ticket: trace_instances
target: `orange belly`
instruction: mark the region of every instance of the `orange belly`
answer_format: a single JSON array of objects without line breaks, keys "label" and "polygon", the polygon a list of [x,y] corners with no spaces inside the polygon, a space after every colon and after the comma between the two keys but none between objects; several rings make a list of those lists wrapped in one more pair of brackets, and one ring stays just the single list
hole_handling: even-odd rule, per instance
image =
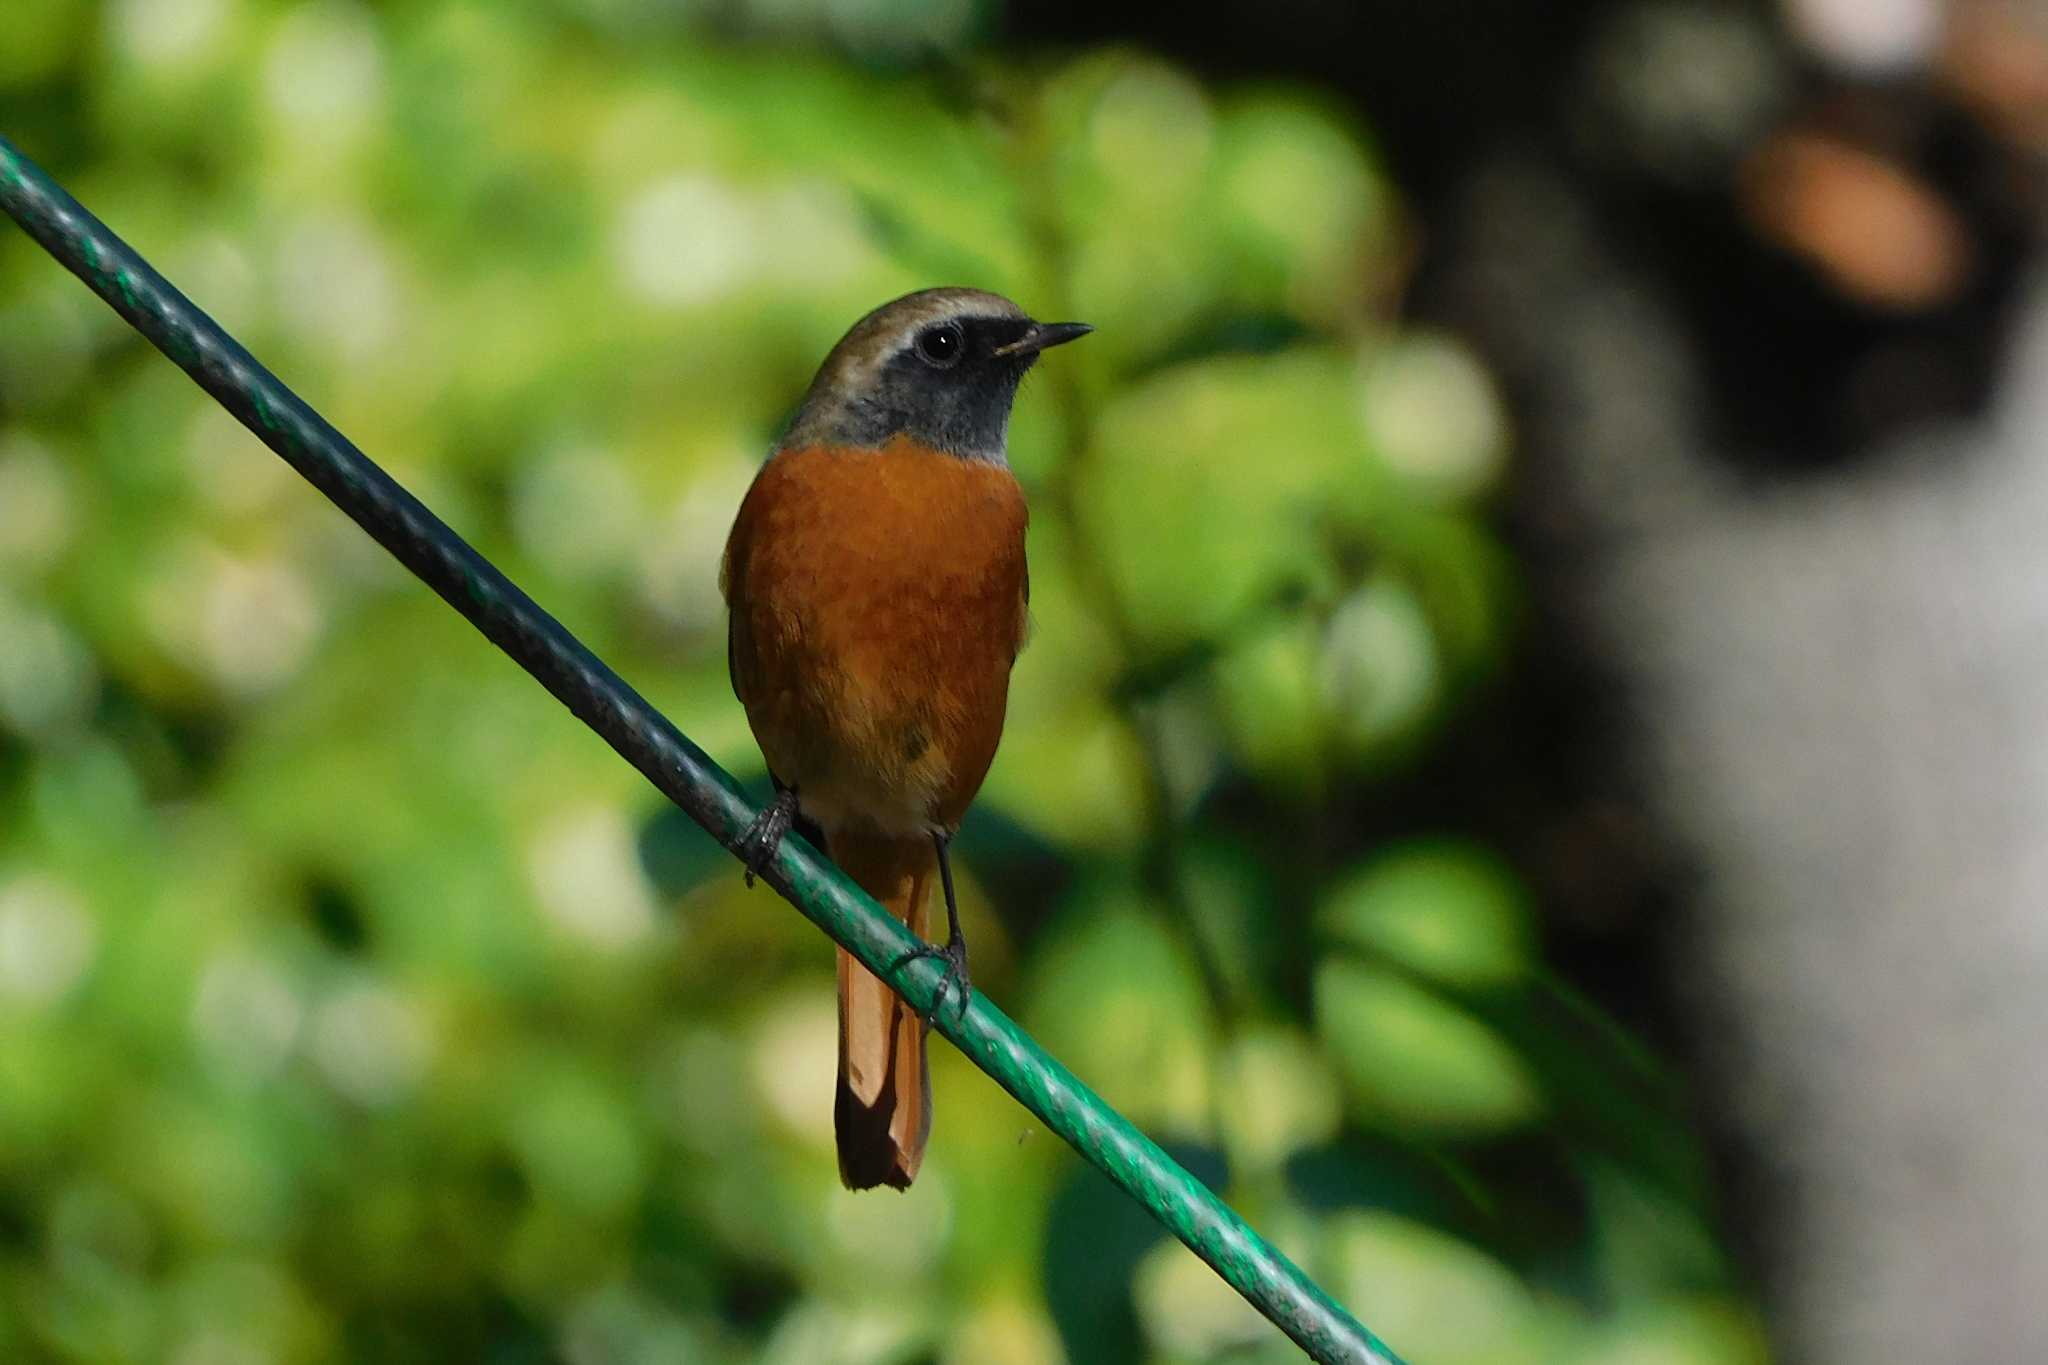
[{"label": "orange belly", "polygon": [[930,452],[900,438],[879,450],[812,448],[783,452],[764,465],[742,505],[726,550],[723,584],[731,610],[730,660],[734,685],[771,772],[798,791],[805,812],[824,827],[900,835],[955,828],[983,780],[1001,736],[1010,670],[1023,638],[1026,596],[1025,503],[1014,477],[1002,466]]}]

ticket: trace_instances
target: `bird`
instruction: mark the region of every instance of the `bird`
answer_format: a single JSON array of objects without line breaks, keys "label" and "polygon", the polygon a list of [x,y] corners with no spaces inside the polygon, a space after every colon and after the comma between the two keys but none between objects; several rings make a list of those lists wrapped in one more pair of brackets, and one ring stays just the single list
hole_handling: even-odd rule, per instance
[{"label": "bird", "polygon": [[[949,845],[995,756],[1003,728],[1011,673],[1028,630],[1027,501],[1006,457],[1010,413],[1021,381],[1044,351],[1093,331],[1086,323],[1037,321],[1004,296],[976,289],[944,286],[904,295],[869,312],[830,350],[778,443],[743,496],[723,556],[719,585],[729,609],[728,670],[776,793],[735,843],[752,884],[794,825],[924,942],[934,873],[944,897],[949,938],[921,950],[947,963],[934,1013],[953,992],[964,1010],[970,990]],[[837,956],[839,1047],[834,1123],[840,1180],[850,1189],[908,1188],[922,1164],[933,1118],[925,1037],[930,1024],[842,947]]]}]

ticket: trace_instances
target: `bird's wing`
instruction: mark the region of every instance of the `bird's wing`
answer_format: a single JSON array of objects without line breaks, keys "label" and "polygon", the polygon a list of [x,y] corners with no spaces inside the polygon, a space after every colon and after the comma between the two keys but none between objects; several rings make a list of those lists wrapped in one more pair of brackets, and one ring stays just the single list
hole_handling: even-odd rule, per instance
[{"label": "bird's wing", "polygon": [[1033,621],[1029,609],[1031,592],[1028,562],[1020,565],[1021,580],[1012,656],[1013,663],[1028,643],[1032,632]]},{"label": "bird's wing", "polygon": [[754,648],[748,633],[745,571],[752,534],[752,519],[749,514],[752,498],[750,489],[737,514],[721,560],[719,578],[720,592],[728,607],[727,659],[729,680],[735,695],[745,705],[752,691]]}]

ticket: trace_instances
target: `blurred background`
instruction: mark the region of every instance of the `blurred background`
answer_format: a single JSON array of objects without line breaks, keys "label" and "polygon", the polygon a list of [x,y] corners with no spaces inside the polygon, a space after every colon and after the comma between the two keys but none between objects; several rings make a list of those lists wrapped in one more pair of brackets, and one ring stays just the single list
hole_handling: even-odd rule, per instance
[{"label": "blurred background", "polygon": [[[991,0],[12,0],[0,21],[0,128],[735,771],[765,782],[726,677],[716,563],[737,501],[826,349],[868,307],[926,284],[976,284],[1101,330],[1040,366],[1018,404],[1012,459],[1033,500],[1034,616],[1003,750],[959,847],[976,982],[1417,1362],[2021,1361],[2048,1358],[2048,1063],[2048,740],[2037,721],[2048,664],[2048,307],[2034,272],[2048,143],[2048,14],[2027,0],[1571,0],[1100,6]],[[844,1194],[833,1172],[831,946],[731,860],[22,236],[0,231],[0,1359],[90,1362],[1250,1362],[1296,1358],[1233,1294],[947,1047],[935,1046],[936,1136],[911,1193]]]}]

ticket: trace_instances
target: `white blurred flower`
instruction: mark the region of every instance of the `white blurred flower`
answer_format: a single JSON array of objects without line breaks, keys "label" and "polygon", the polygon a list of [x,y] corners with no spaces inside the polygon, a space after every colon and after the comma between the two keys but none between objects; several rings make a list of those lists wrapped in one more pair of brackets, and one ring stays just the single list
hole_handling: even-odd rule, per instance
[{"label": "white blurred flower", "polygon": [[1418,720],[1437,694],[1441,670],[1435,639],[1424,609],[1407,590],[1395,582],[1385,580],[1367,584],[1336,608],[1328,625],[1322,667],[1324,689],[1342,730],[1357,741],[1369,743],[1393,737]]},{"label": "white blurred flower", "polygon": [[246,1083],[256,1083],[275,1073],[289,1055],[304,1021],[305,1007],[288,973],[273,961],[238,951],[219,954],[202,970],[192,1010],[192,1029],[203,1052],[223,1073]]},{"label": "white blurred flower", "polygon": [[[882,1301],[844,1306],[813,1297],[781,1316],[758,1357],[760,1365],[861,1365],[917,1358],[919,1347],[928,1344],[928,1315]],[[870,1194],[870,1202],[886,1203]]]},{"label": "white blurred flower", "polygon": [[1319,1050],[1298,1034],[1276,1028],[1264,1028],[1232,1041],[1222,1061],[1221,1079],[1228,1098],[1220,1110],[1236,1156],[1254,1162],[1277,1165],[1295,1150],[1333,1137],[1341,1122],[1339,1091]]},{"label": "white blurred flower", "polygon": [[1103,89],[1089,120],[1089,145],[1104,174],[1122,180],[1122,192],[1146,198],[1168,196],[1191,186],[1206,171],[1214,151],[1216,119],[1209,98],[1198,81],[1163,63],[1134,62]]},{"label": "white blurred flower", "polygon": [[70,540],[74,521],[69,484],[64,468],[47,446],[19,429],[0,431],[0,570],[19,569],[35,572],[47,568]]},{"label": "white blurred flower", "polygon": [[276,1357],[252,1342],[216,1327],[207,1327],[187,1338],[168,1358],[168,1365],[275,1365]]},{"label": "white blurred flower", "polygon": [[419,1010],[393,987],[370,980],[358,980],[335,991],[319,1005],[312,1026],[312,1053],[323,1074],[337,1091],[360,1103],[377,1107],[398,1101],[420,1081],[431,1062],[434,1046],[429,1026]]},{"label": "white blurred flower", "polygon": [[1063,1365],[1067,1358],[1057,1329],[1040,1299],[1015,1290],[985,1293],[964,1306],[950,1334],[940,1365]]},{"label": "white blurred flower", "polygon": [[294,484],[292,468],[267,448],[222,407],[210,402],[197,406],[185,429],[182,452],[189,477],[197,493],[212,506],[227,514],[246,514],[263,509]]},{"label": "white blurred flower", "polygon": [[166,71],[188,70],[203,63],[218,47],[224,35],[230,31],[231,0],[116,0],[106,14],[108,33],[114,47],[138,66]]},{"label": "white blurred flower", "polygon": [[1211,1359],[1270,1341],[1272,1326],[1224,1280],[1182,1244],[1169,1238],[1158,1245],[1137,1265],[1132,1286],[1134,1305],[1150,1341],[1172,1356],[1193,1359]]},{"label": "white blurred flower", "polygon": [[639,559],[639,595],[644,604],[667,625],[684,631],[709,629],[721,621],[725,610],[717,579],[726,538],[740,503],[759,464],[737,451],[697,478],[646,537]]},{"label": "white blurred flower", "polygon": [[863,223],[860,208],[843,186],[822,180],[798,180],[765,193],[755,204],[756,253],[763,259],[777,262],[776,273],[783,287],[805,285],[830,288],[873,269],[879,257]]},{"label": "white blurred flower", "polygon": [[1360,400],[1366,432],[1382,461],[1398,472],[1450,496],[1466,496],[1483,491],[1497,479],[1509,448],[1505,409],[1486,371],[1468,350],[1451,338],[1424,334],[1410,336],[1370,353],[1362,376]]},{"label": "white blurred flower", "polygon": [[530,884],[546,915],[559,927],[595,947],[619,952],[647,940],[657,924],[655,894],[640,862],[634,831],[625,814],[614,806],[580,807],[558,813],[531,841],[526,862]]},{"label": "white blurred flower", "polygon": [[546,567],[565,578],[584,579],[603,574],[629,558],[644,536],[645,502],[617,452],[598,446],[564,445],[541,450],[523,464],[512,491],[511,514],[514,531],[522,547]]},{"label": "white blurred flower", "polygon": [[98,937],[98,929],[82,898],[71,887],[51,876],[27,873],[0,884],[0,998],[37,1011],[57,1002],[79,982],[93,958]]},{"label": "white blurred flower", "polygon": [[327,141],[345,141],[363,129],[383,105],[383,56],[373,18],[355,5],[329,1],[292,7],[278,26],[263,67],[263,86],[271,108],[297,131]]},{"label": "white blurred flower", "polygon": [[166,272],[178,280],[181,291],[218,319],[239,331],[250,329],[261,320],[261,277],[246,238],[220,230],[200,230],[184,242],[175,252],[172,269]]},{"label": "white blurred flower", "polygon": [[906,1282],[934,1268],[945,1250],[953,1219],[953,1202],[944,1171],[927,1163],[910,1189],[889,1200],[834,1187],[828,1196],[827,1223],[840,1254],[874,1272]]},{"label": "white blurred flower", "polygon": [[685,305],[705,302],[735,291],[767,263],[759,241],[760,218],[755,205],[736,188],[705,174],[680,174],[663,178],[643,187],[624,204],[614,238],[614,257],[630,289],[656,303]]},{"label": "white blurred flower", "polygon": [[248,694],[263,692],[289,679],[306,660],[323,624],[323,615],[306,578],[295,566],[278,557],[237,557],[212,544],[192,538],[173,548],[143,586],[143,616],[152,635],[171,653],[202,671],[227,691]]},{"label": "white blurred flower", "polygon": [[27,736],[75,725],[87,717],[97,695],[97,671],[88,649],[54,614],[0,593],[0,725]]},{"label": "white blurred flower", "polygon": [[627,1365],[631,1362],[681,1361],[701,1359],[706,1347],[689,1322],[655,1299],[625,1284],[611,1283],[587,1294],[569,1311],[561,1333],[561,1354],[568,1365]]},{"label": "white blurred flower", "polygon": [[832,1141],[833,1122],[830,1102],[837,1060],[837,1015],[833,997],[822,991],[791,994],[770,1009],[755,1028],[751,1057],[755,1088],[764,1098],[771,1113],[791,1132],[822,1147]]},{"label": "white blurred flower", "polygon": [[395,340],[404,310],[399,275],[390,244],[374,227],[351,216],[329,215],[301,219],[285,236],[278,249],[273,303],[280,317],[304,340],[327,349],[354,365],[364,363]]}]

